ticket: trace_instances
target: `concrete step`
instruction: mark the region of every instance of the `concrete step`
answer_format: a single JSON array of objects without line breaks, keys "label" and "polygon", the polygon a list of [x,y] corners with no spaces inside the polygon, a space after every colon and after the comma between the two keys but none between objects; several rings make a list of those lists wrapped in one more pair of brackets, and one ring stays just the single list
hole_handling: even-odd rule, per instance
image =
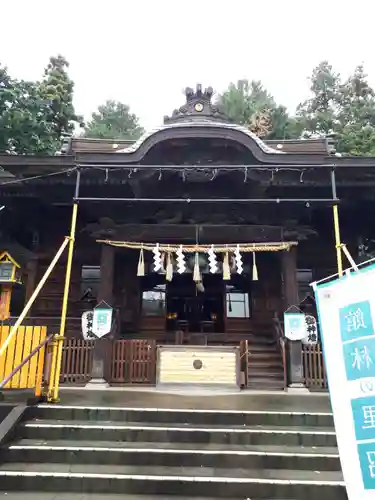
[{"label": "concrete step", "polygon": [[287,470],[250,470],[216,469],[201,467],[159,467],[82,465],[39,463],[26,464],[20,463],[13,463],[0,466],[0,490],[5,491],[39,491],[101,493],[106,493],[177,495],[182,495],[190,497],[244,498],[275,499],[288,498],[294,500],[317,500],[346,500],[346,496],[342,474],[336,471],[327,472],[304,470],[293,471]]},{"label": "concrete step", "polygon": [[279,368],[283,369],[283,365],[281,357],[279,354],[275,354],[275,356],[264,355],[260,356],[259,354],[257,355],[250,355],[248,359],[248,362],[249,366],[254,367],[254,368],[259,367],[261,368],[266,366],[272,368]]},{"label": "concrete step", "polygon": [[[192,497],[164,495],[140,495],[106,494],[104,498],[103,494],[87,493],[88,494],[77,493],[59,492],[57,495],[56,492],[0,492],[0,499],[3,500],[104,500],[102,499],[109,500],[191,500]],[[214,498],[210,497],[194,497],[195,500],[218,500],[218,497]],[[227,500],[243,500],[238,497]],[[257,499],[250,499],[253,500],[259,500]],[[291,499],[283,499],[287,500]]]},{"label": "concrete step", "polygon": [[110,465],[159,466],[172,467],[178,464],[182,467],[203,467],[233,469],[279,469],[341,471],[338,451],[334,448],[322,449],[311,447],[307,447],[299,449],[295,447],[268,447],[266,452],[262,446],[223,446],[210,444],[202,446],[170,443],[166,446],[158,443],[131,443],[109,442],[81,443],[74,441],[43,441],[23,440],[6,448],[0,455],[5,462],[44,463],[47,455],[49,463],[89,464]]},{"label": "concrete step", "polygon": [[247,388],[251,390],[285,390],[284,383],[284,379],[283,374],[273,374],[272,376],[268,377],[261,373],[257,375],[250,373],[249,375]]},{"label": "concrete step", "polygon": [[279,355],[279,348],[277,344],[275,343],[257,343],[255,344],[249,344],[248,349],[250,356],[257,352],[264,353],[268,352],[271,353],[278,353]]},{"label": "concrete step", "polygon": [[18,430],[18,437],[25,439],[39,439],[48,440],[59,439],[95,441],[113,441],[132,442],[136,441],[151,442],[172,442],[181,443],[192,442],[197,443],[234,444],[260,444],[315,446],[336,446],[336,437],[333,428],[315,427],[256,426],[252,427],[238,426],[227,426],[223,427],[216,425],[205,427],[196,425],[144,424],[129,422],[125,423],[111,422],[70,421],[66,420],[60,421],[41,420],[27,422],[21,425]]},{"label": "concrete step", "polygon": [[262,366],[256,366],[250,365],[248,370],[248,374],[249,378],[257,378],[266,379],[279,378],[283,380],[284,374],[283,367],[281,366],[276,367],[274,366],[269,367],[264,365]]},{"label": "concrete step", "polygon": [[45,404],[30,409],[28,417],[37,420],[57,420],[61,421],[68,420],[91,421],[99,423],[103,421],[119,422],[124,423],[128,422],[188,424],[209,426],[211,425],[236,426],[266,425],[287,426],[308,426],[313,427],[320,426],[333,428],[333,415],[329,412],[315,412],[260,410],[245,410],[167,409],[145,408],[130,408],[112,407],[51,405]]},{"label": "concrete step", "polygon": [[189,411],[202,410],[224,412],[258,410],[264,413],[270,411],[299,412],[331,412],[330,401],[328,393],[320,393],[320,395],[302,394],[289,394],[281,393],[277,394],[259,393],[255,394],[249,391],[238,391],[224,394],[219,390],[207,390],[204,395],[184,392],[183,388],[174,392],[158,390],[153,387],[141,386],[129,387],[123,388],[112,388],[100,390],[90,390],[83,388],[61,388],[60,395],[62,404],[77,407],[123,407],[166,410],[175,409],[179,410],[184,409]]}]

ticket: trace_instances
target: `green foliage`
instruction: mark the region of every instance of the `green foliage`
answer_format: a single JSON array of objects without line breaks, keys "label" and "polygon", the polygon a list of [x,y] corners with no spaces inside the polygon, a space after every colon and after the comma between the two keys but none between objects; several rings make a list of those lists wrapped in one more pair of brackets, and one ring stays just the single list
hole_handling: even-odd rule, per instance
[{"label": "green foliage", "polygon": [[74,84],[67,74],[68,62],[61,56],[51,59],[40,82],[30,82],[14,79],[9,76],[6,68],[0,66],[0,152],[6,151],[15,154],[53,154],[60,149],[63,136],[72,132],[76,123],[82,120],[75,114],[72,101]]},{"label": "green foliage", "polygon": [[285,107],[277,105],[272,95],[265,89],[260,81],[239,80],[237,84],[231,83],[227,89],[218,97],[217,104],[228,117],[236,123],[244,126],[251,127],[251,123],[254,116],[264,113],[268,115],[270,123],[264,137],[271,139],[285,139],[294,137],[298,137],[299,131],[297,121],[289,116]]},{"label": "green foliage", "polygon": [[340,88],[340,107],[338,115],[339,123],[337,129],[337,148],[342,154],[358,156],[365,155],[375,156],[375,93],[369,84],[363,66],[358,66],[355,71]]},{"label": "green foliage", "polygon": [[85,131],[85,136],[92,138],[123,139],[138,139],[144,131],[142,127],[140,126],[138,117],[134,114],[130,112],[129,106],[120,102],[109,100],[103,105],[99,106],[98,111],[92,114],[92,119],[87,125]]},{"label": "green foliage", "polygon": [[359,156],[366,155],[375,155],[375,94],[368,82],[363,66],[358,66],[350,77],[343,84],[339,74],[335,73],[327,61],[323,61],[315,68],[310,79],[312,97],[298,107],[297,114],[305,137],[323,136],[333,134],[337,142],[337,151],[345,155]]},{"label": "green foliage", "polygon": [[[317,137],[333,134],[337,142],[337,151],[345,155],[375,155],[375,91],[369,84],[363,66],[358,66],[350,77],[344,82],[327,61],[323,61],[314,69],[310,78],[311,97],[299,105],[295,116],[289,115],[285,107],[278,104],[259,80],[239,80],[236,84],[232,83],[218,98],[217,104],[234,122],[259,132],[260,136],[267,139],[286,139],[304,137]],[[61,56],[51,58],[41,80],[36,82],[18,80],[11,77],[6,68],[0,65],[0,151],[16,154],[55,154],[60,148],[64,135],[70,135],[78,124],[82,126],[82,118],[76,115],[73,104],[74,84],[68,74],[68,62]],[[137,139],[143,132],[137,116],[130,112],[129,106],[117,101],[106,101],[92,116],[85,129],[85,136],[94,138]]]},{"label": "green foliage", "polygon": [[310,88],[312,97],[297,107],[297,115],[300,121],[305,137],[321,136],[331,134],[336,131],[337,119],[337,114],[339,110],[340,92],[340,76],[333,71],[332,67],[327,61],[323,61],[314,69],[310,78],[311,86]]}]

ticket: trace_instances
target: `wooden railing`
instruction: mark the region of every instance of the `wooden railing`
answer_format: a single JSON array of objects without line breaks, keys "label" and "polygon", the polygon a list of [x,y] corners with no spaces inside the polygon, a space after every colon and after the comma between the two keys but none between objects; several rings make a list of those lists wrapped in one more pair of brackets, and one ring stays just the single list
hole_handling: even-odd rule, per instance
[{"label": "wooden railing", "polygon": [[[22,326],[38,326],[42,325],[47,327],[48,332],[54,334],[59,332],[61,318],[54,316],[31,316],[25,318],[22,322]],[[77,338],[82,338],[81,321],[81,317],[67,317],[66,321],[65,336],[68,338],[76,337]],[[13,316],[6,320],[0,322],[0,326],[11,326],[15,323],[18,318]]]},{"label": "wooden railing", "polygon": [[[35,395],[40,397],[42,390],[42,385],[44,366],[45,350],[45,346],[47,342],[47,328],[44,326],[20,326],[6,348],[0,359],[0,375],[1,389],[34,389]],[[11,326],[2,325],[0,328],[0,345],[3,345],[11,330]]]},{"label": "wooden railing", "polygon": [[[154,384],[156,376],[156,345],[155,341],[142,340],[108,340],[110,356],[108,357],[107,364],[108,382],[114,384]],[[93,350],[95,341],[86,341],[82,339],[73,338],[64,340],[63,355],[60,380],[61,384],[86,384],[91,378],[91,373],[93,354]]]},{"label": "wooden railing", "polygon": [[305,383],[308,388],[313,389],[327,389],[328,385],[325,368],[324,361],[322,345],[320,343],[315,345],[307,345],[303,346],[302,351],[303,367],[304,371]]},{"label": "wooden railing", "polygon": [[[241,374],[244,373],[243,380],[241,380],[241,386],[245,387],[245,389],[248,385],[249,362],[249,344],[248,340],[241,340],[240,343],[240,368]],[[242,374],[241,377],[242,379]]]},{"label": "wooden railing", "polygon": [[286,343],[283,326],[277,314],[274,314],[274,334],[279,345],[282,359],[283,366],[284,388],[287,388],[288,384],[287,373],[287,360],[286,347]]},{"label": "wooden railing", "polygon": [[73,338],[64,340],[62,362],[60,376],[60,383],[73,384],[85,384],[91,379],[91,375],[93,352],[95,341],[87,341],[82,339]]},{"label": "wooden railing", "polygon": [[110,367],[109,383],[154,384],[156,380],[156,342],[152,340],[118,340],[113,342]]}]

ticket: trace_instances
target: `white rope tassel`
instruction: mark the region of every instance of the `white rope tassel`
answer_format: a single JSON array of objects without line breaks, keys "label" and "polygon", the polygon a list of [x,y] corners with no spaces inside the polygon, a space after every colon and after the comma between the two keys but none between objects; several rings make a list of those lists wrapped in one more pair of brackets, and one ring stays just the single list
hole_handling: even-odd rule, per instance
[{"label": "white rope tassel", "polygon": [[224,254],[223,267],[223,280],[228,281],[231,279],[231,276],[229,262],[229,252],[227,252]]},{"label": "white rope tassel", "polygon": [[256,263],[256,252],[253,252],[253,259],[252,276],[252,280],[254,281],[258,281],[259,277],[258,276],[258,271]]},{"label": "white rope tassel", "polygon": [[173,266],[172,262],[171,255],[169,252],[167,255],[166,274],[166,280],[168,281],[172,281],[173,277]]},{"label": "white rope tassel", "polygon": [[193,275],[193,281],[197,283],[201,281],[201,277],[199,263],[199,255],[197,251],[195,254],[195,261]]},{"label": "white rope tassel", "polygon": [[139,259],[138,264],[137,272],[137,276],[145,276],[145,271],[144,258],[144,254],[143,247],[140,251]]}]

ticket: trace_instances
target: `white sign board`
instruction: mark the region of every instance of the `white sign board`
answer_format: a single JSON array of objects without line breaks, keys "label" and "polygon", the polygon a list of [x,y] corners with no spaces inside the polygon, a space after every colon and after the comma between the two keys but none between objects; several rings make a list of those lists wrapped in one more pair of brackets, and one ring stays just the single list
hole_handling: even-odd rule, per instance
[{"label": "white sign board", "polygon": [[369,266],[355,273],[327,283],[314,284],[315,293],[332,407],[342,468],[349,500],[373,500],[375,496],[375,266]]},{"label": "white sign board", "polygon": [[94,338],[93,331],[92,332],[93,324],[93,311],[91,310],[92,311],[87,311],[83,312],[81,320],[82,332],[82,333],[84,340],[89,340]]},{"label": "white sign board", "polygon": [[112,323],[112,316],[113,310],[109,307],[101,307],[100,305],[94,309],[93,320],[93,327],[92,329],[94,334],[97,338],[101,338],[106,335],[111,331]]},{"label": "white sign board", "polygon": [[307,332],[306,329],[305,315],[302,313],[290,313],[286,312],[284,315],[284,329],[286,338],[293,341],[297,341],[301,340],[306,337]]},{"label": "white sign board", "polygon": [[318,328],[317,324],[316,319],[314,316],[310,315],[305,315],[306,333],[305,337],[302,340],[302,344],[307,345],[316,345],[318,342]]}]

